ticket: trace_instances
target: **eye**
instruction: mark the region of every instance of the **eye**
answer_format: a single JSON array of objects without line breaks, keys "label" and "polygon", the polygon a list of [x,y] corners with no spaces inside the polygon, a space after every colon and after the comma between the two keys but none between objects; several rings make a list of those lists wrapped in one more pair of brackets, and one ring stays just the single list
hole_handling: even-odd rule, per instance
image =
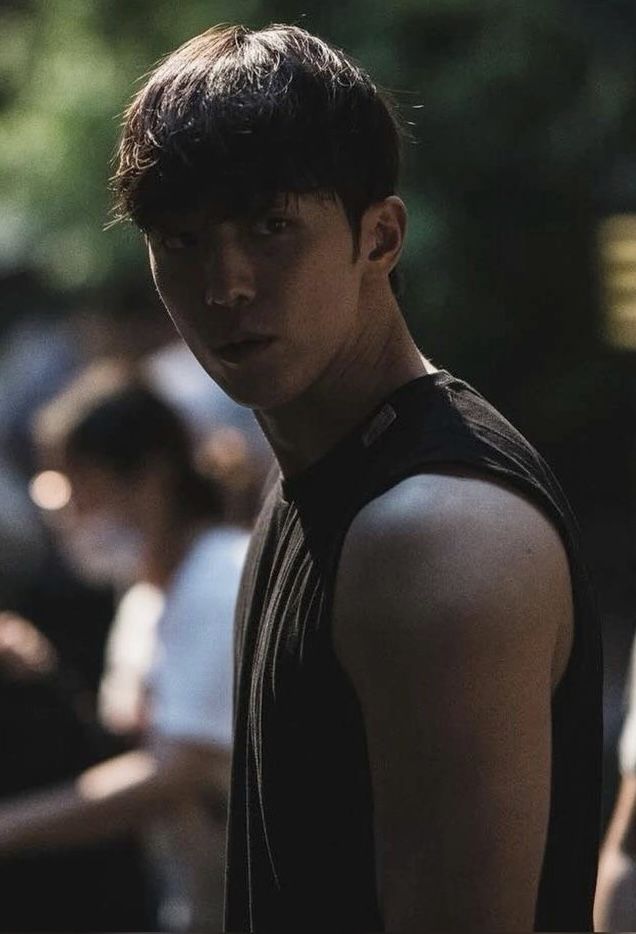
[{"label": "eye", "polygon": [[182,251],[194,248],[198,242],[196,234],[187,231],[183,231],[175,234],[169,233],[160,233],[156,234],[158,240],[162,248],[170,252]]},{"label": "eye", "polygon": [[266,216],[256,221],[253,226],[253,230],[257,235],[267,237],[275,236],[286,231],[290,224],[290,219],[279,216]]}]

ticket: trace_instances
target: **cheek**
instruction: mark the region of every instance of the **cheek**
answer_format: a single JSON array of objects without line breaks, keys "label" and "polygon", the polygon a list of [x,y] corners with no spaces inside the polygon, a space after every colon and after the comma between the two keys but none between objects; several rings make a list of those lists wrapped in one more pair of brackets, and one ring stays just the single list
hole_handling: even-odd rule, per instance
[{"label": "cheek", "polygon": [[174,277],[171,276],[165,265],[158,262],[151,250],[149,256],[151,273],[156,289],[165,305],[170,311],[170,305],[174,295]]},{"label": "cheek", "polygon": [[293,264],[290,273],[296,287],[303,292],[305,299],[312,304],[328,304],[347,302],[348,294],[356,289],[357,272],[352,255],[351,245],[348,241],[341,244],[336,237],[317,243]]},{"label": "cheek", "polygon": [[357,301],[360,286],[358,271],[350,253],[342,249],[335,250],[328,247],[316,255],[308,274],[309,287],[306,292],[312,296],[312,304],[323,306],[323,317],[330,320],[331,328],[337,322],[346,328],[350,309]]},{"label": "cheek", "polygon": [[192,285],[187,286],[193,277],[184,276],[168,266],[153,259],[151,254],[150,266],[153,279],[157,291],[168,314],[177,328],[184,338],[188,338],[189,330],[188,324],[191,318],[190,307],[192,303]]},{"label": "cheek", "polygon": [[183,260],[179,261],[156,255],[149,247],[149,259],[151,272],[157,291],[168,308],[176,302],[180,302],[187,297],[188,291],[184,285],[189,284],[191,291],[194,278],[194,270],[186,265]]}]

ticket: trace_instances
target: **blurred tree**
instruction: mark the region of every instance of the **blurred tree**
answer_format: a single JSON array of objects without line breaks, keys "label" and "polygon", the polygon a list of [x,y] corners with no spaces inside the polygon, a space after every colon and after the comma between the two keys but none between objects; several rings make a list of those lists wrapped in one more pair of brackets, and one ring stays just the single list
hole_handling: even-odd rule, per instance
[{"label": "blurred tree", "polygon": [[0,267],[35,266],[51,283],[71,290],[123,277],[140,268],[142,257],[134,235],[103,233],[108,218],[110,158],[117,138],[119,117],[137,81],[162,54],[217,20],[252,19],[258,12],[258,0],[218,0],[213,4],[199,0],[180,5],[176,16],[174,4],[115,0],[35,0],[2,5],[0,20]]},{"label": "blurred tree", "polygon": [[141,0],[15,0],[0,9],[0,264],[5,267],[33,265],[53,281],[68,288],[110,281],[138,269],[141,257],[133,235],[102,232],[108,213],[109,159],[117,137],[118,117],[138,79],[158,58],[190,36],[218,21],[243,21],[259,26],[270,20],[294,21],[320,32],[355,53],[397,95],[417,142],[410,154],[409,182],[416,220],[410,254],[418,258],[446,240],[448,209],[453,214],[473,198],[496,191],[508,200],[538,190],[579,194],[589,186],[589,179],[633,98],[634,33],[620,28],[620,2],[612,3],[617,28],[607,26],[600,39],[595,16],[582,16],[572,0],[400,0],[389,8],[378,0],[352,0],[344,6],[310,0],[301,7],[289,0],[192,0],[175,8],[174,3]]}]

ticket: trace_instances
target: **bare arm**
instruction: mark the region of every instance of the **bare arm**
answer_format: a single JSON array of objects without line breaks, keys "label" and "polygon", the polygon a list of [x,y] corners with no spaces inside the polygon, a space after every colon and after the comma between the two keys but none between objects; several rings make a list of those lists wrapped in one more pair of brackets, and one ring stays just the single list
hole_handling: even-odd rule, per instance
[{"label": "bare arm", "polygon": [[636,774],[625,774],[622,779],[614,810],[600,856],[599,871],[594,913],[595,927],[602,931],[624,931],[636,929]]},{"label": "bare arm", "polygon": [[229,752],[221,747],[204,746],[185,742],[163,741],[153,750],[139,750],[116,757],[89,769],[73,782],[18,798],[0,805],[0,856],[33,849],[52,848],[77,845],[107,839],[140,827],[154,814],[163,813],[204,790],[223,799],[227,791],[229,779]]},{"label": "bare arm", "polygon": [[557,533],[536,509],[511,492],[478,480],[458,477],[426,476],[407,480],[359,513],[344,545],[337,583],[334,635],[337,653],[358,694],[366,725],[375,808],[378,887],[386,929],[406,934],[431,930],[532,931],[550,804],[551,692],[567,659],[572,622],[571,592],[567,560]]}]

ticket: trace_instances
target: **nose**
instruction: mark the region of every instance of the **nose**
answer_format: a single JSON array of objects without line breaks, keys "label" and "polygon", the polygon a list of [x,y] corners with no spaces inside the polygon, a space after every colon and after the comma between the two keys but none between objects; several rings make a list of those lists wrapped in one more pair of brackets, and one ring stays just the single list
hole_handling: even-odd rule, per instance
[{"label": "nose", "polygon": [[205,286],[204,303],[208,306],[219,306],[227,308],[236,308],[245,306],[251,303],[255,296],[255,277],[253,265],[247,252],[234,232],[222,232],[218,234],[208,248],[205,267]]}]

